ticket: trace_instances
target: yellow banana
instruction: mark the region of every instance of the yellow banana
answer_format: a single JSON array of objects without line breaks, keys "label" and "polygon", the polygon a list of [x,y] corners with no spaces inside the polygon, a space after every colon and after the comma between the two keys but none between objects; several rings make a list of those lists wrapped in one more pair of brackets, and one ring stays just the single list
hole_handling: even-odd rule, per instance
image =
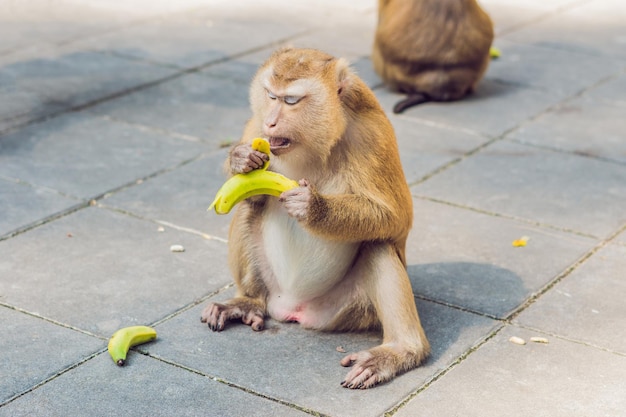
[{"label": "yellow banana", "polygon": [[125,363],[128,351],[131,347],[151,341],[157,337],[157,333],[153,328],[146,326],[132,326],[120,329],[113,334],[108,343],[108,351],[115,363],[119,366],[123,366]]},{"label": "yellow banana", "polygon": [[[262,167],[244,174],[236,174],[226,181],[217,193],[213,203],[209,206],[208,210],[215,209],[216,214],[227,214],[237,204],[245,199],[255,195],[265,194],[274,196],[278,196],[283,192],[299,186],[298,182],[290,179],[276,172],[266,171],[270,161],[266,161]],[[269,157],[270,151],[270,145],[266,140],[259,138],[255,138],[252,143],[252,148],[261,152],[266,153]]]}]

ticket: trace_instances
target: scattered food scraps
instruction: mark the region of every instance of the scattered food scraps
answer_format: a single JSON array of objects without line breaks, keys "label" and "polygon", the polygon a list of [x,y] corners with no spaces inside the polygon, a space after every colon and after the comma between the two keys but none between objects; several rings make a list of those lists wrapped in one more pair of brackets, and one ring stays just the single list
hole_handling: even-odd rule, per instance
[{"label": "scattered food scraps", "polygon": [[172,245],[170,248],[171,252],[184,252],[185,250],[185,248],[181,245],[175,244],[177,245]]},{"label": "scattered food scraps", "polygon": [[157,230],[159,232],[164,232],[165,230],[166,229],[162,226],[159,226]]},{"label": "scattered food scraps", "polygon": [[519,239],[513,241],[512,244],[515,247],[524,247],[530,239],[528,236],[524,236]]},{"label": "scattered food scraps", "polygon": [[337,346],[336,349],[337,352],[345,353],[347,351],[341,346]]},{"label": "scattered food scraps", "polygon": [[525,345],[526,343],[527,342],[523,339],[519,337],[515,336],[514,336],[509,339],[509,341],[512,343],[520,345]]},{"label": "scattered food scraps", "polygon": [[532,337],[531,336],[530,341],[537,343],[541,343],[545,344],[549,343],[548,339],[547,339],[543,337]]}]

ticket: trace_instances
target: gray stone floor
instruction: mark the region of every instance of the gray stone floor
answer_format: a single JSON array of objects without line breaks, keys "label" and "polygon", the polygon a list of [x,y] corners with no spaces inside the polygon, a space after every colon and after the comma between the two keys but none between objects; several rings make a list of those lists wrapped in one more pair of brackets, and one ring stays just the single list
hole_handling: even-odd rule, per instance
[{"label": "gray stone floor", "polygon": [[[378,344],[378,334],[323,334],[272,321],[260,334],[237,324],[216,335],[199,322],[200,311],[209,300],[229,297],[234,291],[225,261],[228,219],[204,211],[224,179],[221,172],[227,144],[237,139],[249,113],[247,87],[253,72],[277,45],[313,46],[349,59],[389,111],[399,96],[384,88],[372,69],[369,57],[376,17],[375,1],[325,0],[302,2],[287,0],[125,0],[5,0],[0,2],[0,403],[0,416],[107,416],[129,413],[138,416],[495,416],[526,415],[555,417],[626,416],[626,3],[622,0],[482,0],[495,22],[500,59],[493,61],[476,94],[461,102],[423,105],[391,118],[397,132],[403,164],[414,196],[415,224],[408,242],[408,267],[418,308],[434,351],[425,365],[373,390],[353,391],[341,388],[340,347],[351,352]],[[115,367],[106,351],[107,340],[117,328],[138,324],[154,325],[159,339],[131,352],[126,368]],[[513,240],[529,236],[526,247],[512,247]],[[185,253],[171,253],[171,244],[183,244]],[[524,346],[509,342],[512,335],[527,340]],[[546,338],[549,344],[530,342],[534,336]]]}]

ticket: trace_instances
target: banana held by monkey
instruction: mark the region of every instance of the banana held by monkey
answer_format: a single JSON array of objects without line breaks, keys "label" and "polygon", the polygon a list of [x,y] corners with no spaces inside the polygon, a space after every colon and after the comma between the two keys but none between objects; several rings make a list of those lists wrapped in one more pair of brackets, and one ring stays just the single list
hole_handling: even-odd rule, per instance
[{"label": "banana held by monkey", "polygon": [[[230,179],[226,181],[217,193],[215,198],[208,210],[215,209],[216,214],[227,214],[237,204],[245,199],[255,195],[266,194],[266,195],[279,196],[285,191],[299,186],[298,182],[290,179],[276,172],[268,171],[269,161],[266,161],[261,169],[256,169],[247,173],[233,175]],[[252,143],[252,149],[265,153],[269,156],[270,152],[270,145],[266,140],[259,138],[255,138]]]},{"label": "banana held by monkey", "polygon": [[146,326],[132,326],[120,329],[113,334],[108,343],[108,351],[115,363],[119,366],[124,366],[128,352],[131,347],[151,341],[157,337],[157,333],[153,328]]}]

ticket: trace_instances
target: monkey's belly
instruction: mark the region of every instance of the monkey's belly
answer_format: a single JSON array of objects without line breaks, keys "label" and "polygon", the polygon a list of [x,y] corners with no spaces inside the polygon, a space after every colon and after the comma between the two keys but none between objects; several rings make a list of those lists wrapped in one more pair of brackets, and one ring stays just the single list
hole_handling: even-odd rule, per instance
[{"label": "monkey's belly", "polygon": [[297,321],[308,327],[321,327],[325,321],[329,321],[344,304],[343,298],[348,298],[350,294],[343,294],[336,289],[345,278],[354,262],[359,247],[359,243],[334,242],[321,239],[310,234],[301,227],[296,220],[290,217],[278,206],[266,213],[262,227],[264,254],[271,270],[263,277],[269,290],[268,305],[268,313],[276,319],[284,321]]}]

